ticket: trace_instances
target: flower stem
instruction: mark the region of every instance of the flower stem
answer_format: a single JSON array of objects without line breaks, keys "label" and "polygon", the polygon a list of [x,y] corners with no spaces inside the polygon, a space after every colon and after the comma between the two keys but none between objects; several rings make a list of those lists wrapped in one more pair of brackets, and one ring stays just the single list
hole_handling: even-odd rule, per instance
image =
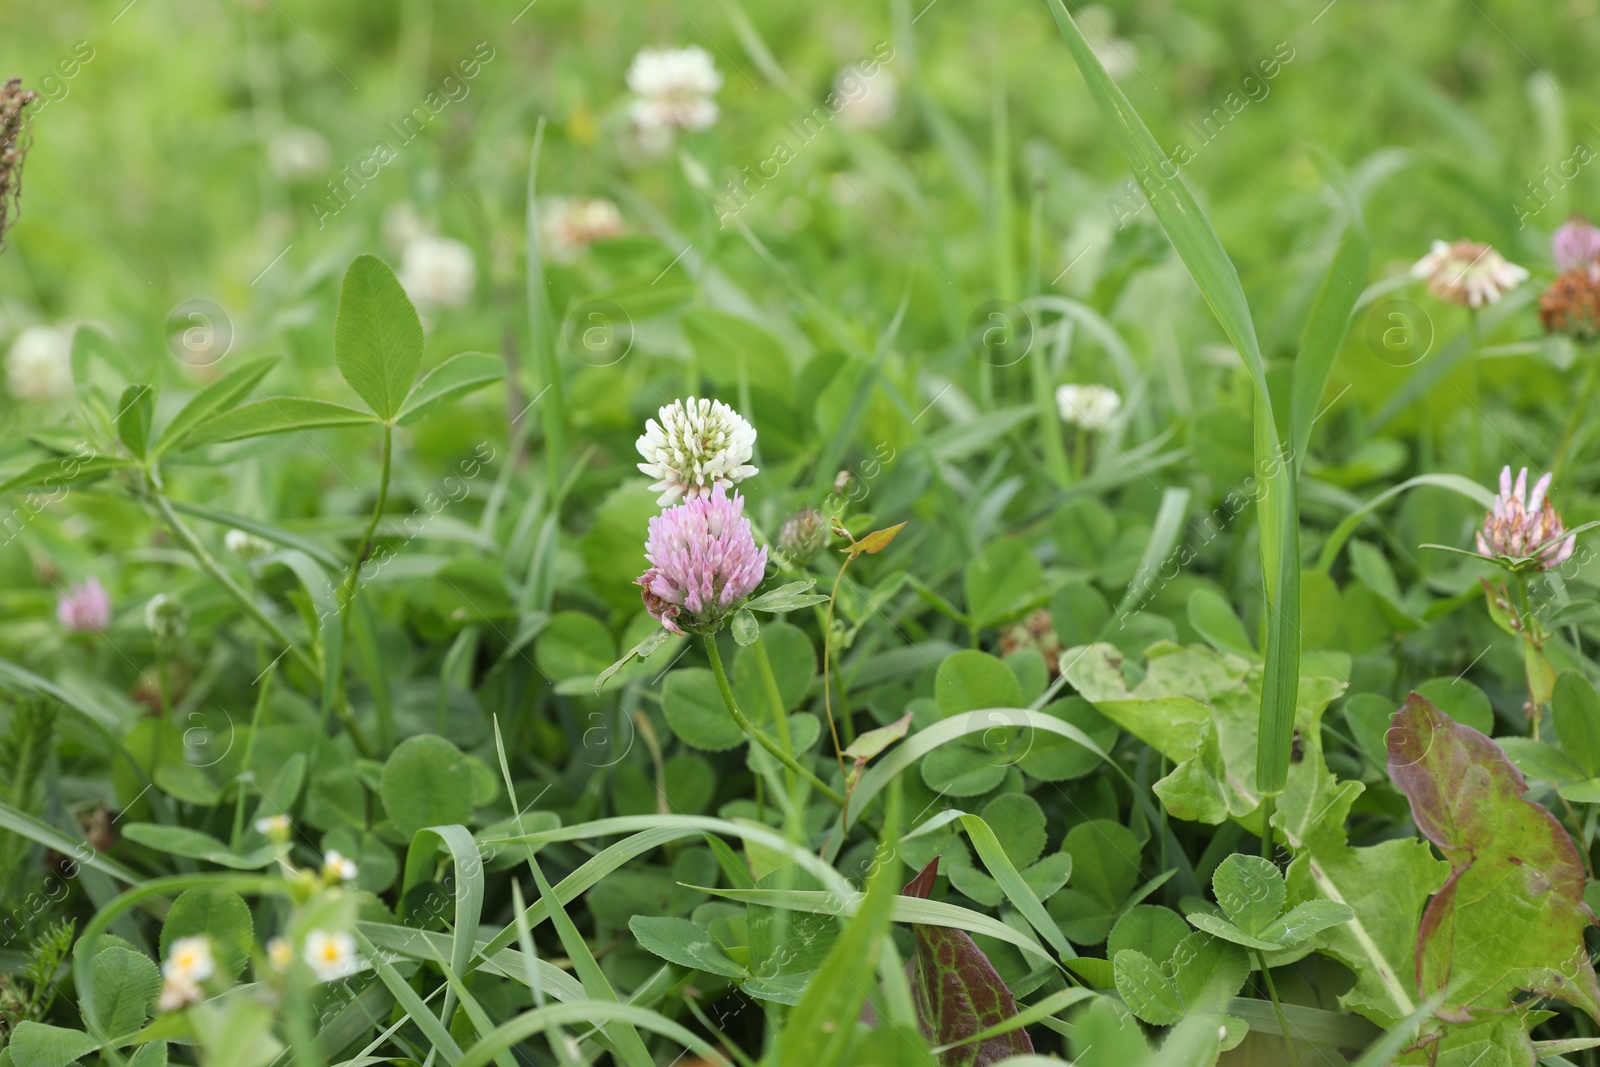
[{"label": "flower stem", "polygon": [[375,531],[386,505],[387,494],[391,476],[393,427],[385,422],[380,481],[377,497],[371,518],[361,538],[357,544],[350,568],[339,591],[338,600],[342,626],[350,604],[353,600],[357,589],[360,567],[367,557]]},{"label": "flower stem", "polygon": [[1291,1067],[1298,1067],[1298,1056],[1286,1017],[1263,953],[1261,949],[1253,949],[1254,953],[1277,1017],[1281,1034],[1286,1046]]},{"label": "flower stem", "polygon": [[1550,468],[1554,480],[1559,479],[1568,458],[1578,429],[1592,404],[1596,388],[1600,383],[1600,362],[1589,346],[1583,345],[1580,350],[1588,364],[1578,400],[1569,415]]},{"label": "flower stem", "polygon": [[[786,711],[764,643],[759,633],[753,645],[771,711],[780,746],[792,756],[793,748]],[[791,796],[795,790],[798,781],[792,771],[786,769],[787,783]]]},{"label": "flower stem", "polygon": [[785,766],[806,780],[836,804],[843,806],[844,797],[799,763],[763,732],[750,723],[738,707],[731,688],[713,635],[705,635],[703,641],[718,687],[727,708],[736,723],[748,738],[758,743]]}]

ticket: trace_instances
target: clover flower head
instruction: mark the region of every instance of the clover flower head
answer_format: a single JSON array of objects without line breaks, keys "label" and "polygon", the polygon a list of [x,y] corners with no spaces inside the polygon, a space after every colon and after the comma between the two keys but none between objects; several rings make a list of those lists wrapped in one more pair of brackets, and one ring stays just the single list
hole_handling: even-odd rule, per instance
[{"label": "clover flower head", "polygon": [[287,969],[293,961],[294,955],[292,946],[288,940],[280,936],[275,936],[266,943],[266,951],[269,964],[276,970],[281,972]]},{"label": "clover flower head", "polygon": [[72,333],[66,328],[44,325],[33,325],[21,331],[11,346],[6,359],[7,380],[10,393],[17,400],[50,403],[70,396],[74,387],[71,359]]},{"label": "clover flower head", "polygon": [[109,595],[97,578],[92,576],[59,597],[57,605],[57,621],[65,628],[72,631],[97,633],[106,630],[110,625],[112,614],[112,605]]},{"label": "clover flower head", "polygon": [[1497,302],[1502,296],[1528,279],[1529,271],[1508,262],[1489,245],[1465,240],[1449,242],[1435,240],[1429,253],[1412,267],[1412,276],[1425,280],[1431,292],[1442,300],[1475,310]]},{"label": "clover flower head", "polygon": [[647,420],[646,431],[636,442],[636,449],[647,462],[638,464],[638,470],[658,480],[649,488],[660,493],[657,503],[666,507],[681,499],[692,500],[710,493],[714,487],[728,488],[759,471],[749,464],[757,433],[745,419],[723,402],[690,397],[687,402],[677,400],[659,409],[658,419]]},{"label": "clover flower head", "polygon": [[635,126],[651,141],[678,130],[698,130],[711,126],[719,116],[718,106],[712,98],[722,85],[722,78],[708,53],[697,45],[679,49],[642,49],[635,57],[626,75],[627,87],[636,96],[629,110]]},{"label": "clover flower head", "polygon": [[158,593],[145,605],[145,620],[147,629],[160,641],[171,641],[181,637],[186,629],[188,612],[179,601],[165,593]]},{"label": "clover flower head", "polygon": [[1596,261],[1600,259],[1600,229],[1581,214],[1575,214],[1558,228],[1552,236],[1552,256],[1557,270],[1563,272],[1581,268],[1589,268],[1591,273],[1596,273]]},{"label": "clover flower head", "polygon": [[324,853],[323,872],[324,879],[329,882],[352,881],[357,877],[359,870],[356,864],[337,850],[329,850]]},{"label": "clover flower head", "polygon": [[839,72],[834,81],[833,91],[842,102],[838,110],[839,121],[846,126],[858,129],[869,129],[884,126],[894,117],[898,100],[898,86],[894,79],[880,68],[870,76],[864,76],[856,66],[848,66]]},{"label": "clover flower head", "polygon": [[412,241],[404,248],[398,279],[408,296],[419,309],[462,306],[471,297],[476,279],[475,263],[470,249],[462,242],[447,237],[427,235]]},{"label": "clover flower head", "polygon": [[224,546],[228,551],[242,560],[248,561],[260,558],[269,554],[274,550],[274,545],[265,539],[241,529],[234,528],[228,530],[224,536]]},{"label": "clover flower head", "polygon": [[164,978],[157,1002],[157,1009],[162,1012],[169,1012],[179,1010],[204,999],[204,993],[197,982],[185,977],[176,976]]},{"label": "clover flower head", "polygon": [[316,928],[308,933],[304,946],[304,958],[318,980],[322,982],[335,981],[360,971],[367,964],[359,956],[354,938],[349,932],[331,932]]},{"label": "clover flower head", "polygon": [[827,522],[821,513],[809,507],[800,509],[788,518],[780,529],[778,541],[780,550],[788,562],[798,567],[809,563],[823,547],[828,530]]},{"label": "clover flower head", "polygon": [[1564,536],[1565,528],[1547,495],[1552,479],[1552,473],[1546,473],[1534,486],[1531,495],[1527,492],[1527,468],[1522,468],[1513,483],[1510,467],[1506,466],[1500,474],[1500,491],[1486,516],[1483,528],[1475,537],[1479,553],[1488,558],[1536,559],[1539,570],[1547,570],[1568,560],[1574,552],[1575,536]]},{"label": "clover flower head", "polygon": [[1540,319],[1547,333],[1556,334],[1567,334],[1580,339],[1592,339],[1600,334],[1600,263],[1591,263],[1585,267],[1576,267],[1560,274],[1540,297],[1539,306]]},{"label": "clover flower head", "polygon": [[767,548],[756,548],[749,520],[743,515],[743,497],[731,497],[719,485],[710,496],[700,496],[670,509],[651,519],[644,554],[651,565],[634,583],[642,587],[642,598],[647,611],[673,633],[711,634],[717,631],[757,587],[764,576]]},{"label": "clover flower head", "polygon": [[331,161],[331,151],[327,139],[317,130],[300,126],[289,126],[272,135],[267,144],[267,154],[269,167],[275,176],[286,183],[316,177],[327,170]]},{"label": "clover flower head", "polygon": [[624,228],[622,216],[615,203],[605,198],[551,198],[542,201],[540,207],[540,233],[544,252],[558,262],[570,262],[590,243],[620,235]]},{"label": "clover flower head", "polygon": [[202,982],[213,975],[215,968],[210,939],[203,934],[176,939],[171,945],[167,957],[162,966],[163,977],[186,979],[192,982]]},{"label": "clover flower head", "polygon": [[1079,426],[1088,431],[1106,432],[1113,426],[1115,417],[1121,406],[1121,397],[1113,390],[1106,386],[1069,384],[1060,386],[1056,392],[1058,410],[1063,421]]}]

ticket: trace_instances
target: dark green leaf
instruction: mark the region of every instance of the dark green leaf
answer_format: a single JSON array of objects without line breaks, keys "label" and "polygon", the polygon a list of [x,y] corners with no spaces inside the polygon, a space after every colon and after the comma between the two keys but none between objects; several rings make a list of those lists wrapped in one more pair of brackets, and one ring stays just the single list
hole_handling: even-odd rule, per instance
[{"label": "dark green leaf", "polygon": [[353,261],[342,284],[334,331],[334,356],[341,375],[380,419],[391,420],[400,412],[420,368],[424,344],[422,326],[415,310],[390,268],[376,257],[363,254]]},{"label": "dark green leaf", "polygon": [[409,425],[428,415],[447,402],[475,391],[507,377],[504,359],[492,354],[479,352],[465,352],[448,358],[424,375],[406,399],[395,421],[400,425]]}]

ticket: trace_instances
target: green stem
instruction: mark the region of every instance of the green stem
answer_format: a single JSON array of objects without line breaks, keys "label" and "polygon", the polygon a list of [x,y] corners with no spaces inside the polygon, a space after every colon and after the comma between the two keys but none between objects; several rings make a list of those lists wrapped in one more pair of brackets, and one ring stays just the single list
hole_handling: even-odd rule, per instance
[{"label": "green stem", "polygon": [[167,499],[158,492],[152,495],[159,512],[176,538],[195,559],[202,569],[218,582],[248,617],[268,633],[275,642],[285,648],[290,659],[305,671],[315,677],[320,677],[320,669],[313,659],[295,644],[283,629],[258,606],[251,597],[215,560],[178,516]]},{"label": "green stem", "polygon": [[1550,468],[1554,480],[1559,480],[1571,450],[1577,431],[1592,403],[1596,388],[1600,383],[1600,362],[1588,345],[1580,346],[1580,358],[1586,358],[1588,364],[1578,400],[1569,415]]},{"label": "green stem", "polygon": [[1298,1056],[1286,1017],[1263,953],[1261,949],[1253,949],[1254,953],[1277,1017],[1281,1034],[1286,1046],[1291,1067],[1298,1067]]},{"label": "green stem", "polygon": [[703,641],[718,687],[728,711],[747,738],[758,743],[785,766],[806,780],[841,808],[845,802],[843,796],[826,784],[812,772],[799,763],[763,732],[753,726],[737,706],[713,635],[705,635]]},{"label": "green stem", "polygon": [[1275,810],[1275,795],[1269,794],[1263,797],[1261,810],[1263,822],[1260,839],[1261,843],[1261,856],[1271,862],[1274,858],[1274,835],[1271,821]]},{"label": "green stem", "polygon": [[380,481],[377,497],[371,518],[356,547],[349,570],[340,588],[338,598],[341,627],[345,622],[345,617],[357,590],[360,566],[365,562],[374,535],[386,505],[387,495],[391,477],[393,429],[391,424],[385,422]]},{"label": "green stem", "polygon": [[[759,633],[753,645],[773,719],[779,742],[784,751],[792,756],[793,748],[786,711],[764,643]],[[786,783],[792,798],[796,791],[797,779],[793,772],[786,769]]]}]

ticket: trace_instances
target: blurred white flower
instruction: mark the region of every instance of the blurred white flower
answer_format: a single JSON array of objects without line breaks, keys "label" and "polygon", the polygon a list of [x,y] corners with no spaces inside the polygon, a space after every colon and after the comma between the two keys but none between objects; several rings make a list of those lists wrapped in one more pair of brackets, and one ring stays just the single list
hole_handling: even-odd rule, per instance
[{"label": "blurred white flower", "polygon": [[399,201],[386,208],[381,225],[382,237],[387,245],[397,251],[403,252],[410,244],[431,235],[431,228],[410,201]]},{"label": "blurred white flower", "polygon": [[854,67],[847,67],[836,76],[834,90],[844,101],[838,113],[839,121],[848,127],[862,129],[881,127],[891,120],[895,112],[898,99],[898,86],[894,79],[880,68],[873,76],[863,78]]},{"label": "blurred white flower", "polygon": [[1121,398],[1115,391],[1105,386],[1068,384],[1060,386],[1055,393],[1060,416],[1065,422],[1079,426],[1086,430],[1102,432],[1110,429],[1120,408]]},{"label": "blurred white flower", "polygon": [[623,231],[623,219],[616,205],[611,200],[600,198],[549,198],[540,203],[540,234],[543,252],[550,258],[563,262],[570,262],[590,243],[620,235]]},{"label": "blurred white flower", "polygon": [[357,947],[352,935],[346,932],[330,932],[318,929],[308,933],[304,947],[304,958],[319,981],[326,982],[334,981],[358,972],[366,965],[357,952]]},{"label": "blurred white flower", "polygon": [[328,143],[321,133],[308,127],[291,126],[281,129],[272,135],[267,145],[268,163],[274,175],[283,181],[288,182],[313,178],[327,171],[331,162],[331,151]]},{"label": "blurred white flower", "polygon": [[1453,243],[1435,240],[1429,253],[1413,266],[1412,276],[1425,280],[1431,292],[1440,299],[1474,309],[1495,303],[1506,293],[1528,279],[1529,271],[1503,259],[1490,245],[1460,239]]},{"label": "blurred white flower", "polygon": [[359,872],[356,864],[337,850],[329,850],[324,853],[323,870],[324,879],[330,882],[339,881],[353,881],[357,876]]},{"label": "blurred white flower", "polygon": [[638,464],[638,470],[658,480],[650,488],[661,493],[657,503],[666,507],[682,499],[691,500],[711,493],[715,487],[729,488],[758,470],[749,464],[757,432],[742,416],[720,401],[690,397],[687,402],[678,400],[659,409],[657,418],[648,420],[645,434],[636,441],[636,449],[647,462]]},{"label": "blurred white flower", "polygon": [[280,936],[275,936],[266,943],[266,950],[269,963],[275,970],[282,971],[286,970],[293,961],[293,949],[288,940]]},{"label": "blurred white flower", "polygon": [[631,117],[646,143],[677,130],[698,130],[711,126],[718,117],[718,107],[712,97],[720,88],[723,80],[708,53],[697,45],[679,49],[642,49],[635,57],[626,75],[627,87],[636,96],[630,107]]},{"label": "blurred white flower", "polygon": [[467,302],[474,288],[476,271],[471,251],[464,243],[450,238],[427,236],[411,242],[405,248],[398,278],[411,300],[420,309],[438,307],[457,307]]},{"label": "blurred white flower", "polygon": [[175,640],[183,635],[186,629],[187,611],[180,602],[164,593],[158,593],[145,605],[145,620],[147,629],[160,641]]},{"label": "blurred white flower", "polygon": [[275,841],[282,842],[287,840],[291,826],[291,818],[284,813],[258,818],[253,825],[257,832]]},{"label": "blurred white flower", "polygon": [[253,560],[269,554],[274,550],[273,543],[241,529],[234,528],[228,530],[224,537],[224,546],[231,553],[244,560]]},{"label": "blurred white flower", "polygon": [[162,966],[163,977],[187,979],[192,982],[201,982],[212,976],[215,969],[210,940],[204,934],[176,939],[172,944],[166,960]]},{"label": "blurred white flower", "polygon": [[7,356],[7,375],[9,390],[14,398],[25,401],[44,402],[59,400],[71,395],[73,388],[71,357],[72,338],[69,329],[36,324],[21,331],[12,345]]},{"label": "blurred white flower", "polygon": [[164,979],[157,1002],[158,1010],[164,1012],[176,1011],[205,998],[203,992],[195,981],[184,977],[175,976]]}]

